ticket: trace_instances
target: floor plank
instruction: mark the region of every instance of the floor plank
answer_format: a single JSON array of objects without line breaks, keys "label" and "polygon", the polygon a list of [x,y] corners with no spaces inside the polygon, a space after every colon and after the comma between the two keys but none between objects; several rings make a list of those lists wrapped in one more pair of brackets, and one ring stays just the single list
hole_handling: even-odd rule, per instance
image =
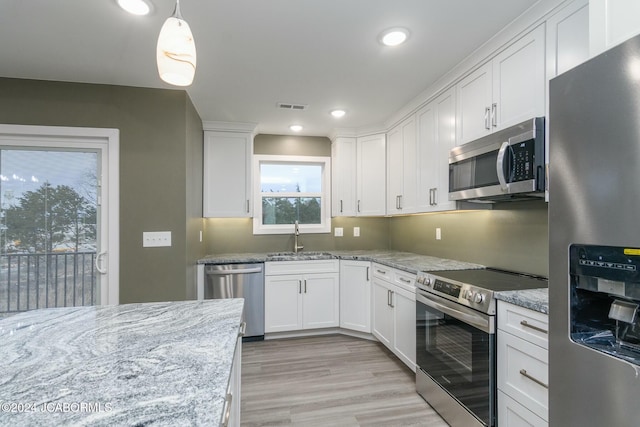
[{"label": "floor plank", "polygon": [[242,368],[242,406],[241,418],[243,426],[407,426],[442,427],[447,425],[431,407],[415,392],[415,374],[410,370],[380,343],[342,335],[327,335],[314,337],[250,342],[243,343]]}]

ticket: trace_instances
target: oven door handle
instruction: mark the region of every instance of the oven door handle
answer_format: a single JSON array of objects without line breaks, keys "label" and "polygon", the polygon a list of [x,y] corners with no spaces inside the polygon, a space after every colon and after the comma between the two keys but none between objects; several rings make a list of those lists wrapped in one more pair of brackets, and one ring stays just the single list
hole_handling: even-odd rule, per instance
[{"label": "oven door handle", "polygon": [[495,326],[491,316],[485,316],[478,314],[467,313],[457,309],[433,300],[430,295],[428,296],[421,292],[416,292],[416,297],[417,301],[427,306],[439,311],[465,323],[469,324],[487,333],[495,333]]}]

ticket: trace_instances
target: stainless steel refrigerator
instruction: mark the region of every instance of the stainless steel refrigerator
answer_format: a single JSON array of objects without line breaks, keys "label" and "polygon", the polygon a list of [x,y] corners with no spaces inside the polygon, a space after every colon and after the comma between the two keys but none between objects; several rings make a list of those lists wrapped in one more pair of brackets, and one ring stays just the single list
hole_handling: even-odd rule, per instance
[{"label": "stainless steel refrigerator", "polygon": [[550,245],[549,278],[550,316],[549,370],[549,426],[640,426],[640,330],[638,308],[640,301],[640,37],[636,37],[551,80],[550,84],[549,139],[549,241]]}]

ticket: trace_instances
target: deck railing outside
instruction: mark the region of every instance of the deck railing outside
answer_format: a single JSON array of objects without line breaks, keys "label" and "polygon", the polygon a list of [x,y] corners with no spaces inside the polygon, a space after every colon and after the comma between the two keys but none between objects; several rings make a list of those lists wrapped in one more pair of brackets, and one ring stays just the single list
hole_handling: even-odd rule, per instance
[{"label": "deck railing outside", "polygon": [[8,254],[0,254],[0,317],[15,313],[39,308],[95,305],[97,291],[95,269],[95,262],[96,252],[66,252],[62,253]]}]

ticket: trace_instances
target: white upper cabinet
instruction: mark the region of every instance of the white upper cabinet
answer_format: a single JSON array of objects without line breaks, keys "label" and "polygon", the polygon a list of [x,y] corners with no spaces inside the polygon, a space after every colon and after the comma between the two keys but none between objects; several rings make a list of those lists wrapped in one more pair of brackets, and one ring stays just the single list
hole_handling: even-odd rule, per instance
[{"label": "white upper cabinet", "polygon": [[589,0],[575,0],[548,19],[546,24],[547,32],[546,53],[547,69],[546,75],[548,80],[580,64],[589,58]]},{"label": "white upper cabinet", "polygon": [[457,88],[458,95],[457,132],[459,144],[471,141],[486,135],[491,132],[492,79],[492,64],[488,63],[473,72],[458,83]]},{"label": "white upper cabinet", "polygon": [[416,134],[416,125],[415,116],[412,115],[388,132],[387,137],[387,214],[404,214],[416,212],[417,185]]},{"label": "white upper cabinet", "polygon": [[380,216],[386,214],[385,204],[386,168],[386,139],[384,134],[380,134],[357,138],[357,194],[356,207],[357,215],[364,216]]},{"label": "white upper cabinet", "polygon": [[430,212],[456,209],[455,201],[448,201],[449,166],[448,161],[449,152],[456,144],[455,91],[452,87],[416,113],[417,123],[418,195],[417,206],[418,212]]},{"label": "white upper cabinet", "polygon": [[590,0],[589,5],[590,43],[590,56],[595,56],[616,45],[640,33],[640,1],[636,0]]},{"label": "white upper cabinet", "polygon": [[378,216],[386,214],[385,206],[386,170],[386,141],[384,133],[363,137],[337,137],[332,144],[332,216]]},{"label": "white upper cabinet", "polygon": [[355,137],[338,137],[332,144],[332,216],[355,216],[357,212],[356,207],[357,201],[356,192],[357,186],[356,173],[357,141]]},{"label": "white upper cabinet", "polygon": [[458,112],[457,117],[457,143],[462,144],[486,135],[490,133],[519,123],[529,118],[545,115],[545,28],[543,24],[513,43],[487,63],[464,78],[457,85]]},{"label": "white upper cabinet", "polygon": [[253,147],[253,138],[250,132],[234,132],[204,131],[204,138],[203,217],[251,217],[251,172],[250,163]]}]

